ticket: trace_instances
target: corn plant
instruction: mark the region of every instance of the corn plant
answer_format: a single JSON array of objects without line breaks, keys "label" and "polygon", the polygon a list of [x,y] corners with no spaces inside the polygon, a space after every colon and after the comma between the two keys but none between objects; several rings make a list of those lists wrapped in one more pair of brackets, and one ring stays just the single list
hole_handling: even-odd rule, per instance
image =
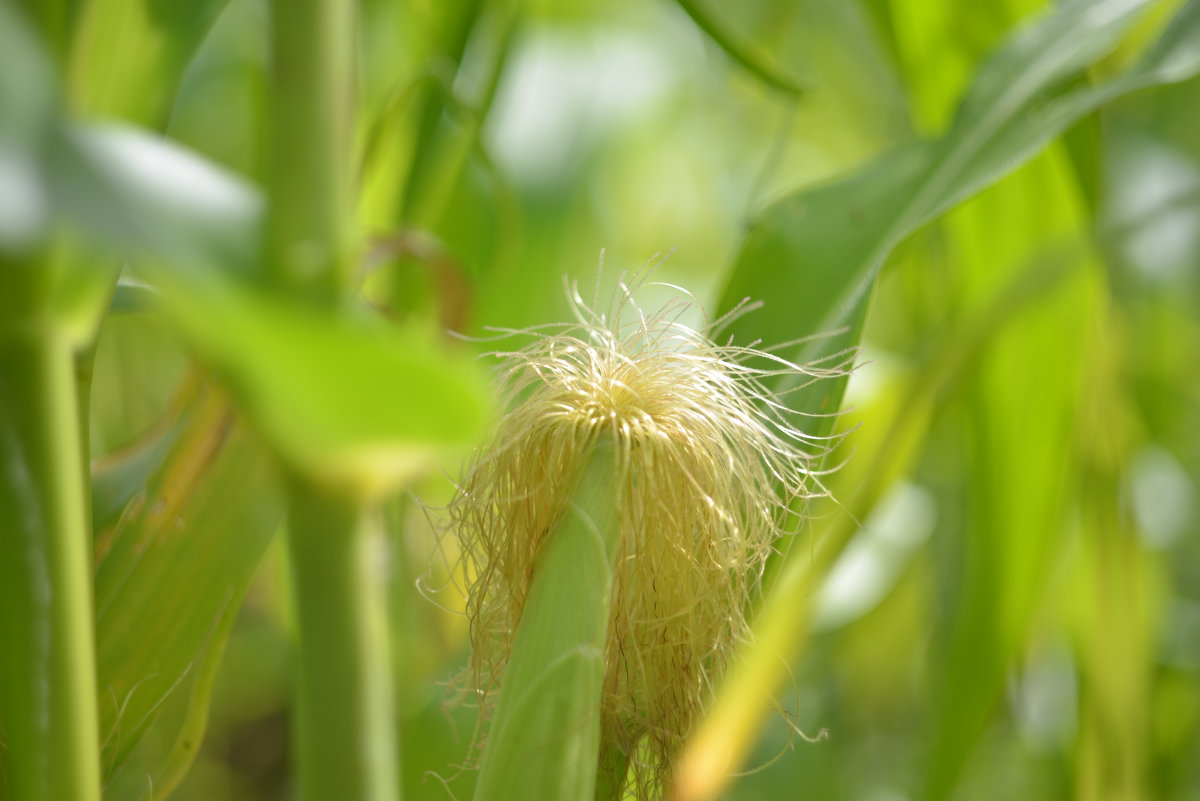
[{"label": "corn plant", "polygon": [[396,0],[0,0],[0,801],[227,798],[686,801],[725,798],[1190,798],[1200,790],[1200,653],[1196,649],[1196,297],[1200,2],[1073,0],[1056,4],[863,2],[413,3]]}]

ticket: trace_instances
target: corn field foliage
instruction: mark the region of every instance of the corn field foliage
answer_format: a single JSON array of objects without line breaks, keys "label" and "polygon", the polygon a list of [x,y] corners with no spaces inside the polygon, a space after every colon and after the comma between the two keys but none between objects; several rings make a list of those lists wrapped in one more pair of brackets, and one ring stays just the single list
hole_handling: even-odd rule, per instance
[{"label": "corn field foliage", "polygon": [[[448,0],[0,0],[0,801],[498,800],[1200,801],[1200,2],[1196,0],[742,0]],[[556,545],[533,548],[514,615],[486,630],[473,545],[455,534],[465,466],[484,463],[521,391],[502,393],[495,353],[522,347],[495,335],[573,322],[581,308],[582,296],[624,297],[698,331],[729,313],[713,347],[768,349],[757,364],[813,365],[810,375],[765,369],[756,385],[811,446],[762,459],[781,482],[803,458],[804,487],[776,487],[785,506],[756,562],[742,554],[721,567],[747,594],[721,623],[728,658],[709,670],[667,659],[654,674],[696,704],[663,712],[679,732],[626,728],[617,746],[599,696],[614,686],[609,603],[624,605],[618,540],[606,540],[595,569],[568,550],[629,510],[611,499],[651,478],[603,472],[622,456],[597,449],[576,498],[520,509]],[[480,632],[515,642],[486,666],[499,689],[479,686]],[[472,510],[485,523],[538,495],[513,490]],[[657,499],[679,495],[682,480],[645,488]],[[634,582],[676,580],[633,569]]]}]

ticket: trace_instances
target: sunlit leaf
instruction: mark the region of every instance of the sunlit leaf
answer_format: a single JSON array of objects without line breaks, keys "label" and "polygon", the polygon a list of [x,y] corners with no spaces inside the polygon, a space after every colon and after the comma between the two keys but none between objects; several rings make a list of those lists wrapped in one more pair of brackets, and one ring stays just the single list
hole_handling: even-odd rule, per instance
[{"label": "sunlit leaf", "polygon": [[218,370],[260,431],[291,466],[320,483],[367,496],[402,485],[429,469],[442,453],[469,448],[483,432],[489,420],[488,390],[480,370],[462,353],[453,353],[429,331],[398,329],[367,318],[346,318],[325,311],[279,302],[227,284],[201,282],[169,284],[168,307],[201,358]]},{"label": "sunlit leaf", "polygon": [[[766,307],[735,322],[729,330],[741,341],[762,339],[769,344],[825,332],[845,332],[796,347],[789,355],[800,362],[820,358],[857,344],[874,282],[892,249],[913,232],[1021,164],[1075,121],[1120,95],[1146,86],[1183,80],[1200,71],[1200,14],[1194,2],[1185,7],[1165,34],[1135,68],[1103,85],[1078,87],[1065,82],[1114,45],[1148,2],[1127,0],[1094,3],[1070,2],[1012,39],[981,67],[950,130],[942,138],[889,153],[850,177],[830,185],[799,192],[766,209],[752,225],[723,292],[719,307],[726,311],[744,298],[769,299]],[[845,382],[827,381],[793,394],[792,404],[802,411],[836,412]],[[815,421],[815,433],[828,432],[833,420]]]},{"label": "sunlit leaf", "polygon": [[83,5],[75,30],[69,73],[70,90],[76,111],[89,116],[116,117],[155,129],[162,129],[169,114],[178,84],[191,57],[204,38],[227,0],[93,0]]},{"label": "sunlit leaf", "polygon": [[775,689],[784,681],[789,662],[807,647],[815,622],[813,618],[820,588],[848,544],[860,533],[860,520],[867,520],[889,488],[911,472],[919,457],[932,421],[963,380],[965,372],[993,338],[1010,328],[1022,312],[1060,286],[1066,273],[1061,264],[1048,266],[1040,261],[997,294],[990,305],[944,339],[919,367],[901,378],[861,415],[872,423],[873,432],[855,441],[860,451],[835,477],[840,514],[821,516],[803,556],[784,563],[754,624],[755,639],[732,668],[683,760],[676,788],[680,798],[711,798],[759,734]]},{"label": "sunlit leaf", "polygon": [[[730,309],[746,297],[772,300],[765,309],[735,321],[731,329],[738,340],[786,341],[824,331],[837,334],[795,346],[789,355],[799,361],[823,358],[858,342],[874,282],[891,250],[911,233],[1025,161],[1072,122],[1124,92],[1158,83],[1181,80],[1200,71],[1200,15],[1195,2],[1186,6],[1152,50],[1129,72],[1097,87],[1070,88],[1066,81],[1113,46],[1146,4],[1137,2],[1072,2],[1016,35],[981,67],[950,130],[942,138],[889,154],[843,182],[799,193],[769,208],[753,225],[723,294],[721,308]],[[680,766],[679,798],[711,798],[742,759],[754,726],[745,726],[745,717],[761,715],[761,704],[725,703],[719,691],[715,707],[723,713],[707,720]],[[755,670],[798,648],[807,636],[807,626],[781,623],[788,615],[770,611],[795,609],[792,593],[768,598],[759,635],[765,647],[752,647],[725,692],[743,699],[748,686],[769,684]],[[793,394],[791,404],[801,411],[829,412],[837,410],[845,383],[825,382]],[[819,559],[794,563],[801,580],[788,582],[796,592],[807,592],[806,570],[819,568]],[[811,427],[817,434],[830,431],[832,419],[817,418]],[[761,675],[780,677],[769,669]]]}]

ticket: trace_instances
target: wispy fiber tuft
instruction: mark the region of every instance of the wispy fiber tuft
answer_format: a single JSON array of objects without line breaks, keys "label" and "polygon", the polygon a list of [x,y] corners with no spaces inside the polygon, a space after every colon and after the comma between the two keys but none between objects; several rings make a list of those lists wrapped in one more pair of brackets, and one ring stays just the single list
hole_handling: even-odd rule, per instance
[{"label": "wispy fiber tuft", "polygon": [[498,687],[542,545],[570,503],[571,483],[598,436],[612,436],[618,447],[618,492],[613,501],[621,522],[607,645],[601,727],[602,747],[629,759],[640,798],[658,797],[674,758],[697,718],[734,645],[748,634],[743,612],[761,577],[765,559],[794,512],[794,500],[821,493],[814,466],[831,444],[805,434],[781,398],[765,387],[775,376],[799,376],[801,384],[843,372],[853,354],[840,354],[832,367],[795,365],[761,350],[713,342],[722,327],[752,307],[746,303],[724,318],[697,329],[680,322],[696,304],[683,289],[657,313],[647,314],[634,299],[635,290],[655,285],[641,277],[619,288],[605,313],[583,301],[576,285],[567,286],[575,323],[501,333],[529,340],[522,348],[495,353],[502,363],[501,380],[511,408],[491,442],[476,454],[448,511],[464,556],[473,654],[470,679],[484,700]]}]

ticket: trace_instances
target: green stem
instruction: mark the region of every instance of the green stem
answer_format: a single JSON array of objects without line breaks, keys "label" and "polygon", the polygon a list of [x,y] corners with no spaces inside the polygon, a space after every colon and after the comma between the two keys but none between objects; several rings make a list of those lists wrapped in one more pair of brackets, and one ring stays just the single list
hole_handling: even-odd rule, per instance
[{"label": "green stem", "polygon": [[73,362],[75,382],[76,414],[78,421],[78,434],[80,450],[79,463],[82,470],[84,485],[90,490],[85,493],[84,503],[86,519],[92,521],[91,472],[90,411],[97,339],[93,338],[91,342],[75,352]]},{"label": "green stem", "polygon": [[7,794],[13,801],[100,801],[100,780],[89,530],[87,519],[71,345],[65,334],[50,321],[29,317],[19,321],[7,320],[0,334],[0,718],[4,723],[7,752]]},{"label": "green stem", "polygon": [[343,297],[354,273],[351,253],[353,182],[351,127],[354,114],[353,67],[354,3],[347,0],[273,0],[271,121],[270,163],[269,262],[278,284],[312,300],[328,303]]},{"label": "green stem", "polygon": [[301,801],[387,801],[398,798],[395,732],[388,657],[385,584],[379,568],[379,532],[369,523],[369,516],[356,502],[298,482],[293,488],[289,540],[298,634],[298,665],[295,690],[297,722],[293,734]]},{"label": "green stem", "polygon": [[[289,544],[293,575],[298,647],[295,694],[294,759],[301,801],[390,801],[398,797],[397,741],[393,712],[385,593],[376,558],[377,535],[368,524],[369,508],[361,499],[295,478],[290,495]],[[351,128],[354,117],[353,50],[356,4],[350,0],[272,0],[272,119],[268,256],[276,286],[286,295],[334,308],[350,295],[354,270],[352,239],[353,179]]]},{"label": "green stem", "polygon": [[617,485],[614,447],[603,441],[595,446],[563,521],[544,545],[516,632],[478,780],[474,801],[509,801],[513,799],[587,799],[594,798],[600,737],[600,710],[613,571],[619,536],[618,518],[614,501]]}]

